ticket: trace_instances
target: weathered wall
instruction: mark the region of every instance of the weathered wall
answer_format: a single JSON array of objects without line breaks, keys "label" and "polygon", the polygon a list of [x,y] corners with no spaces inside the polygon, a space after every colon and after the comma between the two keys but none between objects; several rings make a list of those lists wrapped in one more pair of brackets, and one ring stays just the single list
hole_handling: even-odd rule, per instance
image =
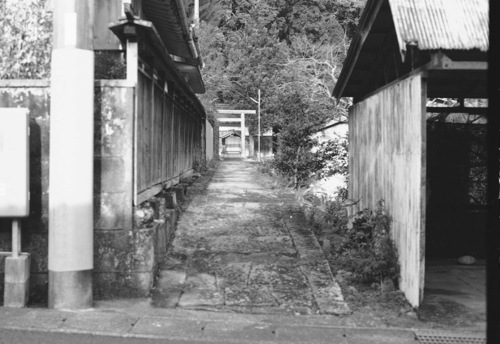
[{"label": "weathered wall", "polygon": [[134,263],[140,259],[136,257],[138,249],[143,243],[133,231],[133,208],[132,204],[133,194],[133,136],[134,110],[133,105],[134,87],[112,87],[102,86],[95,88],[94,107],[94,226],[94,294],[97,299],[113,295],[135,294],[137,289],[137,274],[143,273],[140,266]]},{"label": "weathered wall", "polygon": [[220,143],[218,138],[220,137],[220,129],[218,121],[215,121],[214,124],[213,128],[214,132],[213,131],[214,139],[214,143],[213,150],[215,158],[218,159],[220,158],[219,151],[220,150],[219,145]]},{"label": "weathered wall", "polygon": [[214,130],[212,126],[208,120],[206,120],[206,160],[207,162],[213,159],[214,157]]},{"label": "weathered wall", "polygon": [[425,84],[420,75],[416,75],[381,90],[374,95],[354,105],[351,109],[349,117],[349,194],[351,198],[360,200],[357,209],[370,208],[374,209],[380,199],[385,199],[387,210],[392,219],[392,235],[398,249],[401,271],[400,288],[413,306],[418,306],[423,296],[424,277],[425,229],[425,189],[426,161],[425,157],[426,125],[425,107],[426,91]]}]

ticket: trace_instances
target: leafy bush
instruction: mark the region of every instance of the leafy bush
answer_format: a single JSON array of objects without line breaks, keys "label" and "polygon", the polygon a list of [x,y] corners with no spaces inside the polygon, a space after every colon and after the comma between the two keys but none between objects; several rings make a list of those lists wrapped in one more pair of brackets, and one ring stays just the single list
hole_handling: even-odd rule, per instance
[{"label": "leafy bush", "polygon": [[339,248],[336,253],[339,264],[343,269],[353,273],[353,279],[363,283],[380,282],[385,279],[390,279],[396,282],[399,275],[399,265],[396,247],[390,235],[390,225],[391,221],[390,216],[386,213],[385,208],[384,200],[380,200],[375,211],[364,209],[353,216],[352,221],[352,226],[346,229],[347,240]]},{"label": "leafy bush", "polygon": [[300,188],[296,193],[296,198],[299,204],[305,213],[307,218],[313,226],[316,235],[321,235],[324,229],[333,229],[333,231],[338,231],[342,228],[346,227],[348,222],[348,217],[346,208],[346,204],[349,200],[345,199],[340,196],[333,198],[325,194],[321,195],[316,195],[311,189],[305,188]]},{"label": "leafy bush", "polygon": [[312,227],[313,231],[320,241],[333,235],[344,239],[340,243],[331,247],[332,260],[339,269],[351,272],[352,279],[357,282],[366,283],[380,282],[388,278],[396,283],[399,276],[399,265],[397,251],[390,234],[391,220],[385,209],[384,200],[379,201],[375,210],[365,209],[349,217],[347,207],[353,204],[352,200],[347,199],[343,193],[339,193],[336,198],[329,198],[325,195],[321,196],[314,195],[310,189],[298,189],[296,197]]},{"label": "leafy bush", "polygon": [[263,161],[259,162],[258,169],[259,172],[263,174],[267,174],[271,176],[273,176],[274,175],[273,160],[261,160]]},{"label": "leafy bush", "polygon": [[303,186],[307,186],[311,179],[320,179],[338,173],[344,173],[344,167],[337,163],[337,158],[341,153],[342,148],[337,141],[329,141],[321,142],[317,139],[312,137],[312,133],[297,127],[298,128],[288,128],[280,133],[278,139],[278,148],[273,164],[276,170],[293,181],[294,187],[298,189]]}]

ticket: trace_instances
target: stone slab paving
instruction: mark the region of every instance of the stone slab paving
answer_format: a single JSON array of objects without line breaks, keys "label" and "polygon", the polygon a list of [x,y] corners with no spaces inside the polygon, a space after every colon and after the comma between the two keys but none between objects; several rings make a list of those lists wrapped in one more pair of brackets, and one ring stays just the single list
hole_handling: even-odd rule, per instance
[{"label": "stone slab paving", "polygon": [[319,244],[309,228],[295,202],[293,195],[282,190],[275,190],[266,186],[265,177],[257,172],[253,164],[242,161],[232,160],[223,162],[211,177],[203,177],[196,181],[197,185],[188,194],[188,199],[179,220],[173,244],[161,267],[157,283],[152,296],[152,302],[155,307],[248,313],[255,314],[345,314],[349,311]]}]

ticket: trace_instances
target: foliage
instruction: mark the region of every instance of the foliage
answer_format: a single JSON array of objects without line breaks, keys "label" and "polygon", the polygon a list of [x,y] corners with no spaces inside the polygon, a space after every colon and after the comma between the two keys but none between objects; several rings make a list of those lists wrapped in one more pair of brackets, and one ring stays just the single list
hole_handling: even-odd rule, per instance
[{"label": "foliage", "polygon": [[[335,159],[328,161],[324,169],[324,176],[329,176],[333,174],[339,174],[343,176],[347,183],[348,175],[348,164],[349,160],[348,151],[348,136],[341,136],[326,140],[319,140],[324,145],[326,141],[333,149],[335,155]],[[345,194],[345,195],[347,199],[347,194]]]},{"label": "foliage", "polygon": [[[289,114],[293,109],[287,95],[292,93],[302,99],[307,111],[320,114],[320,122],[332,120],[345,121],[349,102],[342,99],[338,106],[331,95],[349,44],[346,33],[337,17],[340,2],[343,10],[347,11],[351,2],[355,7],[364,1],[332,0],[273,0],[269,1],[257,0],[216,0],[219,21],[212,19],[201,22],[199,31],[201,51],[206,66],[202,71],[207,93],[199,97],[210,113],[214,113],[216,104],[229,104],[235,108],[255,109],[256,105],[249,97],[256,99],[258,89],[262,91],[261,112],[261,127],[264,132],[276,127],[282,118],[283,113]],[[251,133],[256,133],[257,118],[248,115],[248,122]],[[343,13],[342,17],[353,17]]]},{"label": "foliage", "polygon": [[120,52],[110,51],[95,51],[95,79],[126,79],[126,65],[125,61],[124,54]]},{"label": "foliage", "polygon": [[349,204],[349,200],[340,194],[333,198],[325,194],[319,195],[313,192],[313,190],[309,188],[300,188],[296,194],[296,198],[299,204],[305,213],[310,223],[313,224],[315,234],[319,236],[323,234],[328,230],[332,230],[334,232],[339,232],[347,226],[348,220],[346,205]]},{"label": "foliage", "polygon": [[285,98],[282,102],[283,106],[274,108],[274,113],[278,116],[274,124],[280,129],[276,136],[278,147],[274,160],[274,166],[278,172],[289,178],[293,181],[295,188],[307,185],[311,179],[320,179],[338,173],[346,174],[347,140],[336,140],[320,141],[319,137],[315,134],[324,124],[323,112],[317,108],[312,108],[305,98],[300,97],[300,91],[281,95]]},{"label": "foliage", "polygon": [[352,216],[348,216],[347,207],[353,205],[352,200],[344,199],[344,195],[339,195],[335,198],[331,198],[325,195],[317,196],[309,189],[304,188],[297,191],[297,199],[313,228],[314,233],[319,237],[325,238],[332,235],[344,238],[339,243],[331,248],[332,259],[339,269],[347,271],[351,274],[353,281],[369,284],[373,282],[381,282],[386,279],[397,281],[399,274],[399,265],[397,251],[390,234],[390,227],[391,221],[390,216],[386,213],[383,199],[379,201],[375,210],[363,209]]},{"label": "foliage", "polygon": [[335,10],[336,17],[342,27],[345,31],[347,36],[351,39],[354,35],[357,29],[360,16],[363,9],[366,3],[366,0],[337,0],[335,5],[336,11]]},{"label": "foliage", "polygon": [[48,78],[50,74],[50,58],[52,46],[52,15],[46,9],[47,0],[2,0],[0,3],[0,26],[3,30],[0,36],[0,79],[13,79],[17,78],[26,79],[35,79]]},{"label": "foliage", "polygon": [[305,132],[300,130],[300,126],[299,127],[286,128],[279,133],[278,140],[279,148],[275,156],[274,163],[274,167],[282,174],[292,180],[295,188],[307,185],[310,179],[314,178],[318,179],[338,172],[335,164],[331,164],[335,159],[338,154],[337,146],[331,141],[320,143]]},{"label": "foliage", "polygon": [[384,200],[379,200],[377,207],[374,211],[367,209],[360,211],[353,216],[351,228],[346,229],[347,239],[336,252],[338,261],[343,268],[353,273],[355,280],[365,283],[378,282],[388,278],[394,281],[399,277],[399,267],[397,251],[390,235],[390,226],[391,220],[385,209]]}]

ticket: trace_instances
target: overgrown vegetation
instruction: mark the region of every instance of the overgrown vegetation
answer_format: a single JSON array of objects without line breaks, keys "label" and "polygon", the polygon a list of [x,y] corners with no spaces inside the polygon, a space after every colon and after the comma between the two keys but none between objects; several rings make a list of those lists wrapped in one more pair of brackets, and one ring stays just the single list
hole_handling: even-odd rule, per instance
[{"label": "overgrown vegetation", "polygon": [[353,202],[345,198],[345,192],[339,192],[337,198],[330,198],[326,195],[320,196],[315,195],[307,189],[297,191],[297,198],[313,228],[331,262],[334,262],[335,270],[342,270],[348,272],[352,281],[369,285],[373,283],[381,284],[389,280],[396,285],[399,277],[399,264],[396,248],[391,237],[391,219],[385,208],[384,200],[379,201],[375,209],[364,209],[350,216],[348,215],[347,208],[353,206]]},{"label": "overgrown vegetation", "polygon": [[[368,313],[368,319],[381,319],[393,323],[410,324],[417,319],[416,313],[406,299],[402,291],[398,290],[399,266],[397,252],[391,237],[391,217],[386,211],[384,201],[380,200],[374,210],[365,209],[349,215],[348,208],[358,205],[356,201],[348,199],[346,188],[339,188],[335,197],[324,194],[319,194],[312,188],[302,187],[295,191],[296,198],[321,246],[337,282],[341,288],[344,297],[353,312],[351,317],[365,320]],[[271,160],[259,164],[259,172],[271,175],[274,181],[274,187],[291,187],[290,180],[277,172]]]},{"label": "overgrown vegetation", "polygon": [[364,283],[383,283],[387,278],[396,284],[399,276],[399,265],[397,251],[390,233],[390,226],[391,220],[385,209],[384,201],[380,199],[375,210],[365,209],[356,213],[352,218],[350,226],[341,227],[340,230],[345,236],[345,240],[338,248],[333,248],[334,257],[342,268],[353,273],[353,280]]},{"label": "overgrown vegetation", "polygon": [[[272,162],[275,170],[289,180],[296,189],[308,186],[311,180],[325,178],[335,174],[346,174],[345,166],[340,163],[344,154],[346,155],[345,145],[337,140],[333,140],[320,142],[314,135],[318,128],[313,124],[308,125],[302,122],[308,118],[300,111],[305,109],[296,109],[296,111],[286,117],[286,121],[282,121],[281,126],[281,131],[277,134],[278,148]],[[295,103],[299,104],[300,100]]]}]

